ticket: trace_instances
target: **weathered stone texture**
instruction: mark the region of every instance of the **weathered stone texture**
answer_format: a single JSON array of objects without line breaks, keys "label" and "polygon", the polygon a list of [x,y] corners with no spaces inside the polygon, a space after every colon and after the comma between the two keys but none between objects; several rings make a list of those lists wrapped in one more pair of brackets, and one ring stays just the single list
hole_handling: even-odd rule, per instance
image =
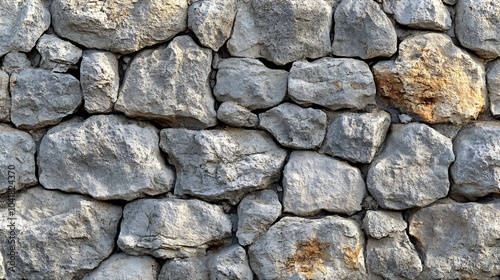
[{"label": "weathered stone texture", "polygon": [[500,117],[500,59],[497,59],[489,65],[486,75],[487,86],[490,102],[490,110],[492,114],[496,117]]},{"label": "weathered stone texture", "polygon": [[44,34],[38,41],[36,47],[41,56],[40,67],[55,72],[66,72],[72,68],[76,68],[75,65],[78,62],[82,55],[82,50],[76,46],[69,42],[61,39],[54,35],[50,35]]},{"label": "weathered stone texture", "polygon": [[84,277],[82,280],[91,280],[114,279],[125,279],[148,280],[156,280],[161,267],[156,260],[148,256],[131,256],[123,253],[119,253],[113,255],[100,264],[99,267]]},{"label": "weathered stone texture", "polygon": [[395,16],[396,21],[400,24],[419,29],[442,30],[447,30],[451,28],[452,20],[449,12],[442,0],[421,0],[417,1],[407,0],[385,0],[383,3],[384,11]]},{"label": "weathered stone texture", "polygon": [[1,70],[0,71],[0,122],[6,122],[10,121],[11,99],[9,91],[9,75],[5,72]]},{"label": "weathered stone texture", "polygon": [[259,120],[258,116],[246,108],[236,103],[231,101],[221,103],[217,111],[217,119],[231,126],[236,127],[246,127],[250,128],[255,127],[259,124]]}]

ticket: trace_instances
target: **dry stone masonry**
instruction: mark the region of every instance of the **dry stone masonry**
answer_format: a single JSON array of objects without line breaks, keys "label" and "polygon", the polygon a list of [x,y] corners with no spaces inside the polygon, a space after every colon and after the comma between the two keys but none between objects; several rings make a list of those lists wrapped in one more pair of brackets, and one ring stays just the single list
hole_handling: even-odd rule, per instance
[{"label": "dry stone masonry", "polygon": [[386,280],[500,280],[500,0],[115,0],[0,0],[0,280]]}]

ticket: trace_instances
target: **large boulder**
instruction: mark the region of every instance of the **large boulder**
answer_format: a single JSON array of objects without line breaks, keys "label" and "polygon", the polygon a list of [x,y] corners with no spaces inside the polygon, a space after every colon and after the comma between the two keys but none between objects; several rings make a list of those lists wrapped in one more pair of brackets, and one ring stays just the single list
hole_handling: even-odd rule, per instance
[{"label": "large boulder", "polygon": [[447,30],[451,28],[452,24],[450,13],[442,0],[421,0],[417,1],[407,0],[384,0],[383,5],[384,11],[390,14],[393,14],[397,22],[400,24],[419,29],[442,30]]}]

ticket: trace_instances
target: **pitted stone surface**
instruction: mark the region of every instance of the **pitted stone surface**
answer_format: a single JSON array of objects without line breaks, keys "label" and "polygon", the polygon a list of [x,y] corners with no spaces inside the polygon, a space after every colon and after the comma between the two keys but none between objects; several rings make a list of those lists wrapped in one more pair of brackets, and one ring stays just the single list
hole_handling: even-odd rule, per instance
[{"label": "pitted stone surface", "polygon": [[447,30],[451,28],[452,22],[450,13],[444,4],[442,0],[422,0],[418,1],[404,0],[385,0],[383,3],[384,11],[395,16],[396,21],[400,24],[414,28],[436,30]]},{"label": "pitted stone surface", "polygon": [[40,67],[55,72],[59,72],[63,73],[68,71],[69,69],[76,68],[75,65],[78,62],[82,55],[82,50],[76,46],[69,42],[61,39],[54,35],[43,35],[38,41],[36,47],[41,56]]}]

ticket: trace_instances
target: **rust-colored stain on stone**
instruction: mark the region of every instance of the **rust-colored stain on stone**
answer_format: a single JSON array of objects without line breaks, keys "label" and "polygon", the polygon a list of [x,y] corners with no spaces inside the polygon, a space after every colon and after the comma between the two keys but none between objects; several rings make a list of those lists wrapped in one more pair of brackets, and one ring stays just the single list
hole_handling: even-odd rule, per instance
[{"label": "rust-colored stain on stone", "polygon": [[326,261],[327,252],[329,244],[324,242],[320,242],[318,238],[316,237],[311,240],[305,241],[299,244],[295,252],[292,256],[288,258],[285,264],[288,271],[297,273],[301,273],[309,279],[317,272],[325,272],[325,266],[324,262]]},{"label": "rust-colored stain on stone", "polygon": [[349,247],[345,247],[344,250],[344,262],[346,266],[351,268],[358,269],[360,268],[360,265],[358,260],[359,254],[360,254],[362,249],[361,247],[357,247],[356,249],[353,249]]}]

